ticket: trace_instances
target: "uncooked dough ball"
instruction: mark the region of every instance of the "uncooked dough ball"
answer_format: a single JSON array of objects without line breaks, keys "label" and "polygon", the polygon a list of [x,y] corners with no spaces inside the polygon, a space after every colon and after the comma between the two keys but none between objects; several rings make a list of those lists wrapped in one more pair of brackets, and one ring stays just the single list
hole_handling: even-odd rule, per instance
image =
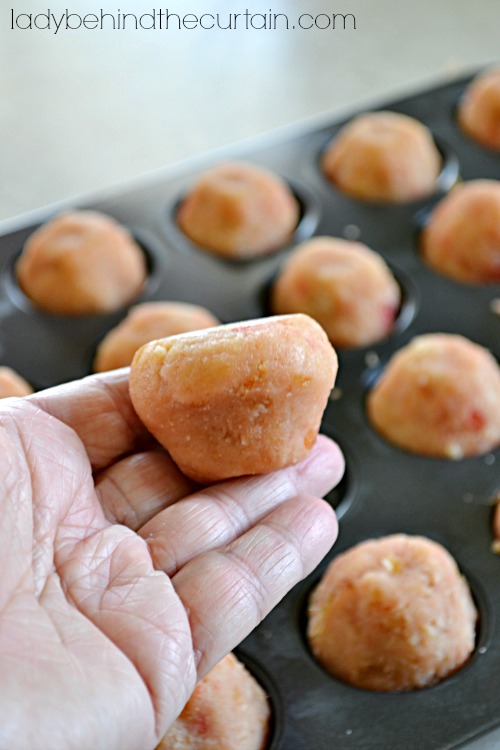
[{"label": "uncooked dough ball", "polygon": [[0,399],[10,397],[22,397],[33,393],[33,389],[24,378],[10,368],[5,366],[0,366]]},{"label": "uncooked dough ball", "polygon": [[308,639],[314,655],[324,668],[337,678],[364,689],[382,691],[406,691],[431,685],[454,673],[468,660],[474,648],[477,613],[467,584],[450,554],[439,544],[423,537],[397,534],[361,543],[335,558],[320,583],[311,596],[309,608]]},{"label": "uncooked dough ball", "polygon": [[205,308],[181,302],[148,302],[136,306],[130,310],[126,318],[106,335],[98,347],[94,364],[94,371],[101,372],[116,369],[130,365],[136,351],[143,345],[152,340],[182,333],[206,328],[218,325],[219,321]]},{"label": "uncooked dough ball", "polygon": [[301,312],[309,315],[320,323],[334,346],[343,347],[357,347],[372,344],[388,336],[392,329],[400,304],[400,288],[382,257],[363,244],[330,237],[318,237],[300,246],[290,254],[273,286],[271,304],[273,311],[278,314]]},{"label": "uncooked dough ball", "polygon": [[30,236],[16,265],[16,276],[21,289],[43,311],[69,316],[77,316],[111,312],[129,303],[141,292],[146,279],[146,264],[143,252],[126,229],[109,216],[92,211],[75,211],[60,215],[42,226]]},{"label": "uncooked dough ball", "polygon": [[242,475],[266,473],[299,462],[307,455],[315,442],[329,394],[333,386],[337,369],[337,357],[322,328],[307,315],[290,315],[232,324],[151,342],[137,352],[131,365],[130,392],[135,410],[148,429],[166,449],[184,473],[199,482],[211,482]]},{"label": "uncooked dough ball", "polygon": [[198,684],[193,694],[181,714],[164,737],[156,750],[262,750],[266,747],[269,731],[270,709],[268,701],[262,688],[233,654],[229,654],[210,671]]},{"label": "uncooked dough ball", "polygon": [[178,213],[178,224],[188,237],[202,247],[216,254],[230,258],[246,258],[265,254],[277,249],[290,241],[299,221],[299,205],[290,189],[282,179],[263,168],[240,162],[229,162],[221,164],[202,174],[182,203]]},{"label": "uncooked dough ball", "polygon": [[323,157],[322,163],[325,176],[342,191],[361,200],[375,202],[402,203],[422,198],[434,192],[442,164],[441,156],[427,127],[413,118],[393,112],[381,111],[358,116],[342,128],[328,147]]},{"label": "uncooked dough ball", "polygon": [[500,283],[500,181],[492,180],[472,180],[457,186],[437,205],[421,235],[421,250],[424,260],[436,271],[457,281],[473,283]]},{"label": "uncooked dough ball", "polygon": [[485,146],[495,150],[500,150],[500,67],[486,71],[479,75],[470,83],[458,107],[458,120],[461,127],[470,137]]},{"label": "uncooked dough ball", "polygon": [[466,456],[479,455],[495,449],[500,445],[500,369],[497,362],[486,349],[459,335],[445,334],[426,334],[416,338],[394,355],[368,397],[367,405],[369,418],[377,430],[390,442],[414,453],[452,459],[460,459]]}]

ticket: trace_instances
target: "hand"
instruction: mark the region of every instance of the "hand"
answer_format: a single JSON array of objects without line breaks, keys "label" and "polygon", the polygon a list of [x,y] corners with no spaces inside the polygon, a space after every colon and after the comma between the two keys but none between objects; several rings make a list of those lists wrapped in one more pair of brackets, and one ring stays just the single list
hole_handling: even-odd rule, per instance
[{"label": "hand", "polygon": [[138,421],[128,397],[127,369],[48,390],[23,400],[7,399],[0,403],[0,750],[152,750],[176,717],[199,679],[258,624],[287,591],[316,566],[335,540],[336,524],[332,508],[314,496],[323,496],[340,478],[344,464],[337,446],[320,437],[309,458],[296,467],[263,476],[232,480],[203,489],[186,479]]}]

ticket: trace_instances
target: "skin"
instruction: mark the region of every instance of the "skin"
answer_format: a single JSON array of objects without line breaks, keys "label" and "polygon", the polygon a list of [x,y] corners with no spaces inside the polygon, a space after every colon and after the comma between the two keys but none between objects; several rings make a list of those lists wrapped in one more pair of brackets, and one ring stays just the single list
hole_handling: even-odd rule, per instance
[{"label": "skin", "polygon": [[135,417],[128,395],[128,370],[118,370],[20,399],[4,399],[0,405],[0,679],[0,747],[15,750],[152,750],[185,704],[198,679],[249,633],[290,588],[314,568],[333,543],[338,529],[331,506],[318,499],[339,481],[344,463],[338,447],[321,436],[309,457],[298,466],[261,476],[241,478],[205,488],[197,487],[181,473]]}]

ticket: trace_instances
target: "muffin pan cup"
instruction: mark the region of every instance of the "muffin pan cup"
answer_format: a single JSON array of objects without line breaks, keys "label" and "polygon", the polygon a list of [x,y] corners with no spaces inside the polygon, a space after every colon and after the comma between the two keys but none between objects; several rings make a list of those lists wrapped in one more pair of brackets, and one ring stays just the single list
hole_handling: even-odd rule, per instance
[{"label": "muffin pan cup", "polygon": [[[500,451],[455,462],[412,455],[388,444],[369,424],[365,409],[366,394],[392,354],[418,334],[432,332],[459,333],[486,347],[500,359],[500,316],[497,312],[500,285],[484,286],[453,282],[427,267],[418,254],[418,234],[426,215],[457,179],[500,178],[500,155],[471,141],[456,125],[456,106],[471,76],[378,107],[411,115],[429,126],[444,157],[443,174],[435,194],[417,202],[400,205],[378,205],[360,202],[341,193],[325,179],[319,167],[322,149],[347,120],[308,127],[308,131],[224,152],[154,176],[148,181],[78,206],[106,212],[129,227],[148,255],[150,278],[137,302],[156,299],[185,301],[204,306],[225,323],[268,315],[266,290],[291,248],[311,234],[356,238],[381,254],[396,272],[404,293],[404,320],[384,342],[363,349],[339,350],[340,374],[324,415],[323,431],[337,439],[347,458],[347,477],[328,498],[339,509],[340,537],[321,566],[291,592],[236,650],[268,691],[274,712],[271,750],[400,750],[442,750],[459,747],[500,725],[500,558],[491,551],[492,502],[500,487]],[[443,544],[451,552],[470,584],[480,615],[475,653],[459,672],[433,687],[401,694],[367,692],[343,683],[327,674],[312,656],[305,638],[307,598],[331,559],[359,541],[396,532],[424,535]],[[200,170],[227,157],[245,159],[275,171],[289,182],[302,204],[303,223],[289,245],[267,256],[239,262],[221,259],[195,246],[174,224],[178,204]],[[38,312],[17,287],[13,266],[27,236],[66,205],[0,225],[0,363],[13,367],[38,389],[88,375],[96,345],[125,315],[126,309],[110,315],[68,318]]]}]

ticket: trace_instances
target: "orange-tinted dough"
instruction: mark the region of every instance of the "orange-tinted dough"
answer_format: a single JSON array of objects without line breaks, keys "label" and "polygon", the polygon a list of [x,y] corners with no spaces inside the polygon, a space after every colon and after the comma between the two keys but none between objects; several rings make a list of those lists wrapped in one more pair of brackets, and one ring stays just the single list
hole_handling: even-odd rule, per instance
[{"label": "orange-tinted dough", "polygon": [[229,654],[210,671],[198,684],[193,694],[181,714],[164,737],[156,750],[262,750],[266,747],[269,730],[270,708],[264,691],[252,676],[236,658],[233,654]]},{"label": "orange-tinted dough", "polygon": [[479,75],[469,84],[458,108],[458,121],[462,129],[473,139],[485,146],[495,150],[500,150],[500,68],[495,68],[486,71]]},{"label": "orange-tinted dough", "polygon": [[316,322],[304,315],[290,315],[228,325],[150,342],[137,352],[131,365],[130,394],[137,414],[186,475],[200,482],[210,482],[236,476],[269,472],[300,461],[308,454],[316,439],[322,415],[337,372],[337,357],[324,332]]},{"label": "orange-tinted dough", "polygon": [[278,248],[290,241],[299,219],[299,205],[292,192],[283,180],[271,172],[260,167],[240,162],[228,162],[216,166],[202,175],[183,201],[178,212],[178,223],[185,234],[192,240],[215,254],[231,258],[245,258],[265,254]]},{"label": "orange-tinted dough", "polygon": [[472,180],[457,186],[437,205],[421,235],[421,249],[424,260],[435,270],[457,281],[476,283],[500,283],[500,180]]},{"label": "orange-tinted dough", "polygon": [[289,255],[273,287],[271,305],[274,312],[278,314],[300,312],[308,314],[320,323],[334,346],[345,347],[365,346],[383,339],[391,332],[400,303],[400,288],[382,258],[363,244],[330,237],[317,237],[301,245]]},{"label": "orange-tinted dough", "polygon": [[382,435],[395,445],[418,454],[454,459],[486,453],[500,445],[500,369],[495,359],[487,350],[459,335],[443,334],[427,334],[418,337],[397,352],[393,357],[368,397],[367,406],[371,422]]},{"label": "orange-tinted dough", "polygon": [[361,543],[335,558],[320,583],[311,596],[309,608],[308,639],[315,657],[333,675],[360,688],[382,691],[405,691],[432,685],[453,673],[467,661],[474,648],[477,613],[468,587],[451,556],[441,545],[422,537],[395,534],[390,536]]},{"label": "orange-tinted dough", "polygon": [[329,145],[323,157],[322,164],[325,176],[342,191],[361,200],[375,202],[402,203],[422,198],[436,191],[436,182],[441,170],[441,156],[427,127],[413,118],[393,112],[383,111],[360,115],[344,126]]},{"label": "orange-tinted dough", "polygon": [[37,229],[28,239],[16,266],[17,280],[24,293],[41,309],[47,312],[70,316],[86,315],[113,311],[132,301],[142,291],[146,278],[146,264],[143,252],[126,229],[109,216],[92,211],[74,211],[62,214]]},{"label": "orange-tinted dough", "polygon": [[33,390],[26,380],[9,367],[0,366],[0,399],[8,397],[22,397],[33,393]]},{"label": "orange-tinted dough", "polygon": [[126,318],[106,335],[98,347],[94,364],[94,371],[101,372],[129,366],[137,349],[151,340],[218,325],[219,321],[205,308],[181,302],[148,302],[133,307],[129,312]]}]

